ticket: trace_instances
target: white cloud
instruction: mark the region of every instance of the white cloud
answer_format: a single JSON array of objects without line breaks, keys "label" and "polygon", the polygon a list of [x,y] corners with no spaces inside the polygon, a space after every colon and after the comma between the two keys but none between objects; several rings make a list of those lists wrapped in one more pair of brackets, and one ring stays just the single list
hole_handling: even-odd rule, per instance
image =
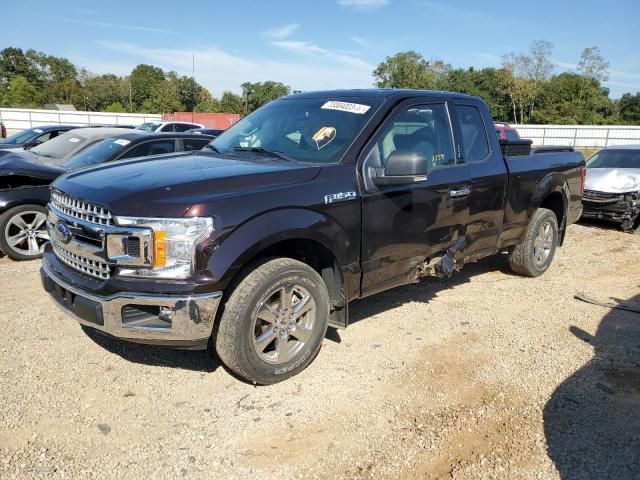
[{"label": "white cloud", "polygon": [[307,56],[312,56],[325,59],[356,68],[369,69],[370,73],[374,67],[361,59],[357,57],[344,52],[328,50],[310,42],[304,41],[284,40],[282,41],[275,41],[271,44],[277,47],[295,53]]},{"label": "white cloud", "polygon": [[390,0],[337,0],[338,5],[345,7],[352,7],[360,9],[369,9],[382,7],[388,5],[390,2]]},{"label": "white cloud", "polygon": [[177,35],[178,33],[174,31],[165,29],[150,27],[136,25],[116,24],[105,22],[94,21],[74,19],[68,18],[63,18],[59,20],[69,23],[81,24],[83,25],[104,27],[109,28],[113,28],[152,33],[157,33]]},{"label": "white cloud", "polygon": [[353,36],[352,35],[351,40],[358,45],[365,48],[374,48],[372,43],[366,39],[358,36]]},{"label": "white cloud", "polygon": [[175,70],[180,74],[191,75],[192,53],[195,53],[195,76],[197,81],[209,89],[218,98],[224,90],[229,90],[239,93],[241,83],[246,81],[255,82],[269,80],[280,81],[297,90],[308,90],[350,88],[366,88],[372,85],[371,73],[374,67],[360,59],[338,52],[333,52],[308,42],[281,41],[277,47],[293,54],[292,59],[280,54],[277,60],[262,57],[255,57],[233,54],[216,47],[202,47],[194,49],[180,48],[148,48],[122,42],[98,42],[101,48],[117,52],[124,58],[117,65],[113,63],[93,62],[86,58],[75,56],[69,56],[75,61],[95,73],[122,72],[128,74],[138,63],[150,63],[167,70]]},{"label": "white cloud", "polygon": [[266,36],[275,39],[284,39],[289,37],[299,29],[301,25],[294,23],[287,25],[269,30],[263,33]]}]

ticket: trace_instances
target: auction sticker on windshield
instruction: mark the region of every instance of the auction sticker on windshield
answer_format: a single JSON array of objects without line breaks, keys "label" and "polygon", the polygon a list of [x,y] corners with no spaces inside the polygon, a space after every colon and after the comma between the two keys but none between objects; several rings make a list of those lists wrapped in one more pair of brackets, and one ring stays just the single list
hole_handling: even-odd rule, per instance
[{"label": "auction sticker on windshield", "polygon": [[337,101],[328,101],[320,108],[341,111],[357,114],[361,115],[366,113],[371,107],[368,105],[353,103]]}]

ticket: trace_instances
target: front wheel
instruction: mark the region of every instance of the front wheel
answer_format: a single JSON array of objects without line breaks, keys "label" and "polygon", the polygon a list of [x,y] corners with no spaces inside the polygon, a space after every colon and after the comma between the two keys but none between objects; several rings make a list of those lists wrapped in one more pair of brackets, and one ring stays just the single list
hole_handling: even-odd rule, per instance
[{"label": "front wheel", "polygon": [[229,369],[252,383],[265,385],[279,382],[300,372],[312,362],[319,350],[327,329],[329,309],[329,301],[326,286],[317,272],[304,263],[288,258],[277,258],[266,261],[250,271],[239,281],[225,304],[215,339],[215,347],[219,357]]},{"label": "front wheel", "polygon": [[509,262],[511,269],[515,272],[525,276],[536,277],[545,272],[551,264],[554,256],[558,240],[558,223],[555,213],[548,209],[540,208],[536,210],[531,219],[526,232],[524,240],[511,251],[509,257]]},{"label": "front wheel", "polygon": [[44,245],[49,239],[46,227],[46,210],[43,206],[34,204],[27,204],[14,207],[0,215],[0,249],[9,257],[14,260],[32,260],[40,257],[43,251]]}]

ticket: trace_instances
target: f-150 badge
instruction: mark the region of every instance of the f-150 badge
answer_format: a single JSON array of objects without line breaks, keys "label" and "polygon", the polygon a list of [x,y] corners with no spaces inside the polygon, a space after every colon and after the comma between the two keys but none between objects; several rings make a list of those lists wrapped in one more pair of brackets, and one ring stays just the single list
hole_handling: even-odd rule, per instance
[{"label": "f-150 badge", "polygon": [[356,198],[357,196],[356,192],[350,191],[352,192],[342,192],[330,194],[324,196],[324,200],[325,204],[329,204],[334,203],[351,200]]}]

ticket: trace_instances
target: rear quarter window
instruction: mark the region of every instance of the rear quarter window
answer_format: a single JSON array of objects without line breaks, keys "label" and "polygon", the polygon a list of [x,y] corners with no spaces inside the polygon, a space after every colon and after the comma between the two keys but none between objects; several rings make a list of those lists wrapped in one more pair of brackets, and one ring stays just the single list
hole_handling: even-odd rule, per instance
[{"label": "rear quarter window", "polygon": [[463,151],[463,157],[466,162],[470,163],[483,161],[490,152],[486,128],[480,111],[476,106],[462,105],[458,105],[456,109],[462,135]]}]

